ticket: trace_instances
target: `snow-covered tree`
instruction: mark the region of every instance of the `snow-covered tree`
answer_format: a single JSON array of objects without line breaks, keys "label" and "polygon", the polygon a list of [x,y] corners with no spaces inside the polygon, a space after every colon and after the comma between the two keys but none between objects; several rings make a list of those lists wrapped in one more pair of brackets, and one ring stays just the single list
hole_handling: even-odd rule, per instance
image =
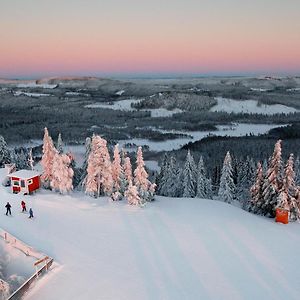
[{"label": "snow-covered tree", "polygon": [[81,171],[80,177],[79,180],[78,188],[81,189],[85,186],[84,185],[87,174],[88,161],[91,149],[91,138],[89,137],[87,137],[85,141],[85,149],[84,160],[80,171]]},{"label": "snow-covered tree", "polygon": [[140,198],[138,190],[136,186],[132,184],[132,181],[130,181],[128,188],[125,193],[125,196],[127,200],[130,205],[143,205],[145,204],[145,200],[141,198]]},{"label": "snow-covered tree", "polygon": [[194,159],[189,150],[188,151],[183,171],[183,197],[187,197],[192,198],[196,196],[197,186],[197,178],[196,180],[197,174],[197,168]]},{"label": "snow-covered tree", "polygon": [[289,210],[289,218],[291,221],[295,221],[300,220],[300,208],[297,199],[299,191],[296,185],[295,181],[294,162],[294,157],[291,153],[287,162],[284,170],[283,183],[282,188],[278,196],[278,199],[276,207],[287,209]]},{"label": "snow-covered tree", "polygon": [[204,157],[200,156],[197,172],[197,192],[196,196],[199,198],[210,199],[212,199],[212,188],[211,181],[208,177],[207,179],[207,173],[204,164],[203,158]]},{"label": "snow-covered tree", "polygon": [[275,217],[275,208],[276,208],[279,195],[283,183],[282,180],[282,160],[281,140],[278,140],[275,145],[273,154],[269,161],[268,169],[266,175],[265,181],[263,187],[263,197],[262,210],[262,214],[271,217]]},{"label": "snow-covered tree", "polygon": [[117,143],[114,148],[113,156],[112,169],[113,189],[112,195],[112,199],[116,201],[117,200],[121,200],[122,196],[123,196],[121,192],[121,177],[123,172],[122,170],[120,153],[119,152],[119,147]]},{"label": "snow-covered tree", "polygon": [[11,159],[12,163],[14,163],[17,169],[17,170],[26,169],[30,169],[28,157],[28,151],[26,148],[22,147],[18,148],[14,148],[14,149],[11,154]]},{"label": "snow-covered tree", "polygon": [[229,151],[228,151],[225,157],[221,174],[219,191],[218,192],[218,197],[220,201],[223,201],[227,203],[233,203],[235,196],[235,185],[233,179],[232,160]]},{"label": "snow-covered tree", "polygon": [[85,181],[85,189],[88,194],[98,197],[102,194],[103,195],[111,195],[113,186],[113,181],[112,177],[111,164],[109,153],[107,147],[107,142],[99,136],[95,135],[92,139],[91,149],[88,161],[87,174]]},{"label": "snow-covered tree", "polygon": [[154,200],[154,193],[156,184],[151,184],[151,183],[148,179],[148,174],[145,169],[145,165],[143,157],[142,148],[138,146],[136,161],[136,168],[134,172],[134,184],[137,188],[139,193],[140,198],[146,201],[150,201]]},{"label": "snow-covered tree", "polygon": [[10,294],[10,287],[8,283],[1,279],[0,280],[0,300],[3,300],[8,299],[8,298]]},{"label": "snow-covered tree", "polygon": [[54,156],[56,155],[57,151],[50,136],[47,128],[44,129],[43,149],[43,153],[41,161],[42,169],[43,167],[43,172],[41,178],[42,181],[45,188],[49,188],[50,186],[50,182],[52,179],[52,169]]},{"label": "snow-covered tree", "polygon": [[248,209],[249,211],[254,213],[259,214],[261,213],[261,209],[263,198],[263,191],[264,177],[262,164],[259,161],[257,165],[256,178],[255,182],[252,186],[250,190],[251,198],[248,205]]},{"label": "snow-covered tree", "polygon": [[125,178],[125,185],[126,187],[130,184],[129,183],[133,181],[132,165],[129,157],[125,157],[124,163],[123,166]]},{"label": "snow-covered tree", "polygon": [[32,152],[32,148],[30,148],[28,159],[28,163],[31,170],[34,170],[34,160]]},{"label": "snow-covered tree", "polygon": [[11,163],[11,157],[10,152],[8,148],[7,144],[4,138],[0,134],[0,168],[3,168],[5,164],[7,164]]},{"label": "snow-covered tree", "polygon": [[164,192],[166,181],[168,177],[168,174],[167,174],[169,167],[169,159],[167,154],[165,154],[161,165],[160,170],[157,176],[155,181],[157,186],[157,194],[159,195],[163,195],[164,197],[165,191]]},{"label": "snow-covered tree", "polygon": [[71,159],[69,155],[65,154],[60,154],[57,152],[54,157],[54,159],[52,167],[52,175],[51,179],[50,184],[53,190],[60,192],[62,194],[70,192],[73,188],[73,178],[74,172],[72,168],[71,167]]},{"label": "snow-covered tree", "polygon": [[164,173],[164,177],[162,181],[163,187],[162,185],[161,194],[162,195],[170,197],[179,197],[182,189],[181,188],[181,181],[180,170],[177,164],[176,160],[174,156],[171,156],[167,165],[167,169]]},{"label": "snow-covered tree", "polygon": [[300,186],[300,160],[298,155],[295,161],[294,167],[295,175],[295,181],[297,186]]},{"label": "snow-covered tree", "polygon": [[245,161],[241,161],[239,164],[237,172],[236,194],[237,199],[240,203],[243,209],[247,209],[247,204],[248,204],[251,197],[250,192],[251,187],[253,184],[255,180],[255,164],[253,160],[249,157],[247,157]]},{"label": "snow-covered tree", "polygon": [[59,154],[62,154],[64,151],[64,144],[62,138],[61,133],[59,133],[57,141],[57,150]]}]

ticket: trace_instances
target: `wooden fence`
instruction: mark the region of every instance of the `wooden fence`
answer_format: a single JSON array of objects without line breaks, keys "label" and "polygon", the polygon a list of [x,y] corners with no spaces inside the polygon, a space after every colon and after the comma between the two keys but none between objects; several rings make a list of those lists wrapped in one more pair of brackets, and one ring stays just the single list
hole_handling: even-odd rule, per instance
[{"label": "wooden fence", "polygon": [[[53,262],[53,258],[49,257],[44,254],[37,251],[23,242],[19,240],[12,235],[5,231],[0,228],[0,236],[8,243],[15,248],[23,252],[25,255],[33,257],[37,259],[34,265],[36,268],[36,272],[27,280],[14,292],[6,300],[17,300],[21,299],[28,290],[30,288],[31,284],[35,282],[38,278],[47,272],[51,266]],[[38,267],[42,264],[42,267]]]}]

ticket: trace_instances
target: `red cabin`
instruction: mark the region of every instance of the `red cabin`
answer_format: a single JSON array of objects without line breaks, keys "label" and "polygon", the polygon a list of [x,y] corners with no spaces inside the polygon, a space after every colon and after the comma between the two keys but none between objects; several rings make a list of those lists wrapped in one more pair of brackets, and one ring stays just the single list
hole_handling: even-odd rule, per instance
[{"label": "red cabin", "polygon": [[8,175],[10,179],[11,183],[12,192],[16,194],[19,193],[26,194],[30,194],[40,188],[40,173],[36,172],[37,171],[25,170],[20,170],[15,172]]}]

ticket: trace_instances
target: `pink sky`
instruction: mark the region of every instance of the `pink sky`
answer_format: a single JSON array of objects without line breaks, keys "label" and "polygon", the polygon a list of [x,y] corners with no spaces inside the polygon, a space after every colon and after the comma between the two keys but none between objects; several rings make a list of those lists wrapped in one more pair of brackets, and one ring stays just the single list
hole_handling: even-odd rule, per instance
[{"label": "pink sky", "polygon": [[12,0],[1,4],[0,16],[1,20],[0,35],[1,40],[0,53],[0,77],[66,74],[136,73],[196,73],[200,74],[215,73],[259,73],[263,72],[280,73],[300,73],[300,1],[286,0],[287,1],[265,0],[264,5],[259,0],[245,1],[242,6],[237,0],[185,1],[185,5],[178,0],[170,1],[160,5],[160,1],[156,0],[151,3],[133,0],[90,1],[74,0],[71,7],[57,0],[49,1],[45,4],[35,0],[20,1]]}]

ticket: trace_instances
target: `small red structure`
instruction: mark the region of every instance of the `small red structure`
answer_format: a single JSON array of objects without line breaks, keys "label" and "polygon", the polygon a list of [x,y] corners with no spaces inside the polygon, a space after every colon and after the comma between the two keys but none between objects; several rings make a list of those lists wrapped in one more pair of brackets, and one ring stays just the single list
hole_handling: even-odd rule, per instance
[{"label": "small red structure", "polygon": [[36,172],[37,171],[25,170],[20,170],[15,172],[8,175],[9,179],[10,177],[12,192],[15,193],[20,193],[24,194],[24,195],[33,193],[35,191],[40,188],[40,173]]},{"label": "small red structure", "polygon": [[278,222],[285,224],[288,224],[289,222],[289,210],[281,208],[277,208],[276,211],[276,216],[275,221]]}]

